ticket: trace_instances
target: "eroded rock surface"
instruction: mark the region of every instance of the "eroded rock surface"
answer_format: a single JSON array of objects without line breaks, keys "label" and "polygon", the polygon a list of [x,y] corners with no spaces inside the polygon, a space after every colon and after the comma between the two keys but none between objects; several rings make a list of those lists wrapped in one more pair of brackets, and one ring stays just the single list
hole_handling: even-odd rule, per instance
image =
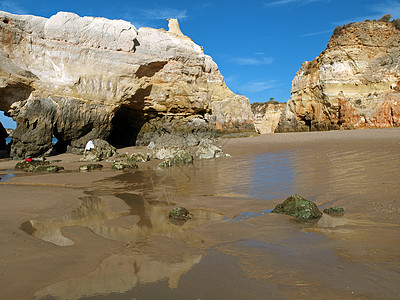
[{"label": "eroded rock surface", "polygon": [[327,48],[313,62],[305,62],[297,73],[292,83],[291,98],[284,109],[276,132],[366,128],[380,128],[396,126],[400,126],[400,30],[395,27],[393,23],[374,21],[367,21],[359,23],[353,23],[336,29],[328,44]]},{"label": "eroded rock surface", "polygon": [[273,133],[277,127],[283,110],[285,106],[285,103],[280,103],[273,101],[269,101],[264,103],[252,103],[251,105],[254,116],[254,121],[255,127],[257,132],[261,134]]},{"label": "eroded rock surface", "polygon": [[[53,136],[58,139],[57,151],[64,151],[69,148],[83,148],[87,141],[99,138],[118,146],[124,146],[147,143],[155,137],[159,139],[161,129],[165,134],[179,135],[188,131],[185,124],[193,122],[193,118],[200,120],[195,126],[199,132],[254,131],[253,118],[248,98],[236,95],[227,88],[215,62],[197,45],[189,38],[183,35],[176,20],[170,22],[170,31],[147,28],[136,29],[132,24],[121,20],[110,20],[102,18],[82,17],[72,13],[60,12],[48,19],[34,16],[22,16],[0,12],[0,108],[17,122],[11,153],[14,158],[40,155],[50,150]],[[165,122],[184,124],[165,129]]]}]

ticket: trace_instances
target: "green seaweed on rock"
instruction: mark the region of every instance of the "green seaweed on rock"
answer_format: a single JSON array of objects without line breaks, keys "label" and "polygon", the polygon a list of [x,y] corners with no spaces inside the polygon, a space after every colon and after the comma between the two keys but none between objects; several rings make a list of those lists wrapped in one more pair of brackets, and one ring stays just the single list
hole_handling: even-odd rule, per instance
[{"label": "green seaweed on rock", "polygon": [[298,195],[292,195],[285,200],[282,204],[278,204],[272,212],[274,213],[290,215],[304,221],[309,220],[321,218],[322,214],[318,208],[316,204]]},{"label": "green seaweed on rock", "polygon": [[343,215],[344,213],[344,209],[342,207],[336,206],[334,207],[330,207],[326,209],[323,210],[323,213],[331,215]]},{"label": "green seaweed on rock", "polygon": [[184,220],[184,221],[188,220],[192,218],[192,215],[186,208],[177,206],[179,207],[177,207],[173,208],[169,213],[169,217],[176,220]]}]

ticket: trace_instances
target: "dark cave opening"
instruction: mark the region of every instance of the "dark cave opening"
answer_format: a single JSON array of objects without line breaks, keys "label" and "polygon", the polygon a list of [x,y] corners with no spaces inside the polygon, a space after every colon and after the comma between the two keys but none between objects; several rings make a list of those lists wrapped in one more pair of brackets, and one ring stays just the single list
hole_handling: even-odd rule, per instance
[{"label": "dark cave opening", "polygon": [[309,119],[305,119],[304,121],[306,126],[310,129],[308,130],[311,131],[311,120]]},{"label": "dark cave opening", "polygon": [[0,158],[4,158],[9,157],[9,147],[7,144],[7,143],[8,134],[2,123],[0,121]]},{"label": "dark cave opening", "polygon": [[52,141],[53,139],[53,153],[55,150],[55,154],[60,154],[65,153],[67,152],[67,148],[70,143],[64,141],[62,137],[56,133],[55,132]]},{"label": "dark cave opening", "polygon": [[112,122],[112,129],[109,137],[108,142],[118,148],[123,147],[131,146],[135,146],[138,135],[142,127],[146,123],[146,118],[143,111],[130,108],[130,107],[123,106],[116,112]]},{"label": "dark cave opening", "polygon": [[10,155],[10,150],[12,139],[12,132],[15,128],[16,125],[14,120],[10,117],[5,115],[3,111],[0,111],[0,116],[1,114],[0,121],[0,158],[8,158]]}]

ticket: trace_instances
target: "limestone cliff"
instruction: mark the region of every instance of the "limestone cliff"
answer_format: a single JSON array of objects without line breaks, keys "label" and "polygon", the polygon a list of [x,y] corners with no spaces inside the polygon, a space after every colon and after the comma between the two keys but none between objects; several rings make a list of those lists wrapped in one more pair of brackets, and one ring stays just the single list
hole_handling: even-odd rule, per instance
[{"label": "limestone cliff", "polygon": [[[81,147],[90,139],[103,138],[117,145],[134,145],[143,135],[142,127],[157,131],[163,122],[193,122],[196,118],[199,130],[209,131],[254,130],[253,117],[248,98],[236,95],[227,88],[217,66],[210,56],[204,54],[203,49],[181,33],[177,21],[173,20],[171,32],[149,28],[137,29],[127,21],[78,16],[72,13],[60,12],[48,19],[34,16],[22,16],[0,12],[0,109],[17,121],[17,128],[14,133],[11,154],[14,158],[43,154],[50,149],[53,135],[59,140],[58,149]],[[185,130],[183,125],[179,130]]]},{"label": "limestone cliff", "polygon": [[366,21],[359,23],[353,23],[336,29],[325,50],[313,62],[305,62],[297,73],[292,83],[291,96],[283,112],[276,132],[342,129],[365,128],[379,128],[395,126],[400,126],[400,31],[392,22]]},{"label": "limestone cliff", "polygon": [[251,105],[254,116],[254,124],[257,132],[261,134],[273,133],[277,127],[283,110],[285,106],[285,103],[280,103],[273,101],[269,101],[264,103],[252,103]]}]

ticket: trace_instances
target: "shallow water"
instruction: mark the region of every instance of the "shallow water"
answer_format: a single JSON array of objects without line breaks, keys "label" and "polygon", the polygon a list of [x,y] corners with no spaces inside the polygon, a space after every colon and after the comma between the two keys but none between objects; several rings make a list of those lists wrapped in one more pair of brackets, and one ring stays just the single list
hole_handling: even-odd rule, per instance
[{"label": "shallow water", "polygon": [[8,181],[13,178],[15,178],[15,174],[11,173],[7,173],[9,174],[0,174],[0,182],[4,182]]},{"label": "shallow water", "polygon": [[[307,147],[277,150],[208,161],[196,161],[194,165],[178,167],[163,171],[146,170],[122,173],[101,182],[102,188],[94,187],[81,201],[81,205],[64,216],[26,220],[20,228],[39,239],[61,246],[72,246],[73,242],[64,236],[63,230],[67,226],[85,227],[104,239],[127,243],[121,250],[111,254],[90,272],[48,285],[36,292],[35,299],[323,299],[397,299],[400,294],[400,229],[399,211],[400,146],[397,142],[385,145],[368,143],[362,144],[348,142],[341,144],[311,145]],[[344,206],[344,217],[323,216],[318,222],[301,223],[287,216],[271,214],[271,209],[290,195],[296,193],[316,202],[321,210],[328,206]],[[170,222],[167,211],[178,203],[185,206],[194,214],[194,219],[180,223]]]}]

